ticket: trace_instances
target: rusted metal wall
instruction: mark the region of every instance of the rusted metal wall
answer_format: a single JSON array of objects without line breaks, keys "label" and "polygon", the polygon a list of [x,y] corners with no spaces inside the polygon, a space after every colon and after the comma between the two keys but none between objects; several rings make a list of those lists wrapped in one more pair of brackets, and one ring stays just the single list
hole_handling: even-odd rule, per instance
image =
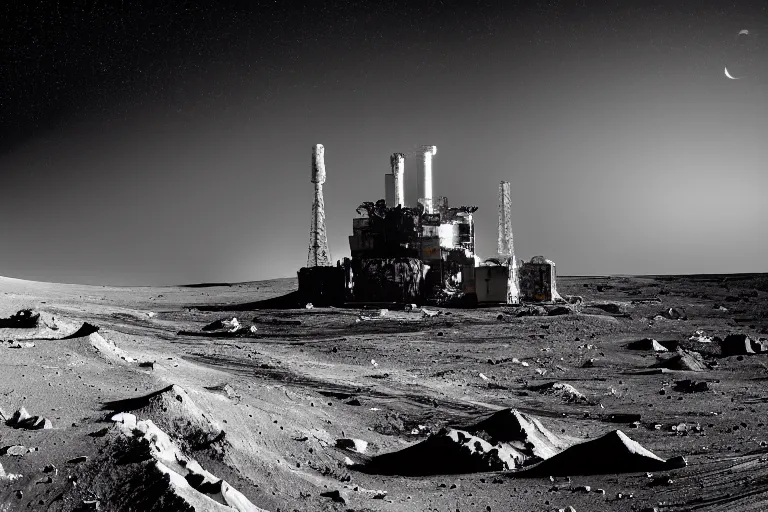
[{"label": "rusted metal wall", "polygon": [[530,302],[551,302],[560,297],[556,290],[556,271],[554,263],[538,255],[530,261],[522,264],[519,270],[520,291],[523,300]]},{"label": "rusted metal wall", "polygon": [[357,258],[352,260],[353,286],[353,297],[356,302],[398,302],[417,303],[421,302],[423,295],[423,263],[418,258]]},{"label": "rusted metal wall", "polygon": [[475,268],[476,291],[479,302],[486,303],[506,303],[507,299],[508,289],[509,267],[502,265],[486,265]]}]

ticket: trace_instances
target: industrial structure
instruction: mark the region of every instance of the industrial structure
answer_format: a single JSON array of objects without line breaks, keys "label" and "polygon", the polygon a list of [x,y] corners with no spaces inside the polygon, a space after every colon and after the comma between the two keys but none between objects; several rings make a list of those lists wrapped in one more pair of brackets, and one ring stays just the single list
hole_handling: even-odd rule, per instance
[{"label": "industrial structure", "polygon": [[324,146],[321,144],[317,144],[313,147],[312,160],[312,170],[311,181],[314,185],[314,197],[312,209],[312,218],[310,232],[310,240],[307,267],[324,266],[331,266],[331,257],[328,245],[325,223],[325,212],[323,194],[323,184],[325,183],[326,177],[324,158]]},{"label": "industrial structure", "polygon": [[[501,182],[499,189],[498,255],[483,262],[475,253],[474,206],[450,207],[446,197],[433,198],[433,158],[436,154],[436,146],[424,145],[416,152],[391,154],[390,172],[385,175],[385,197],[374,202],[364,202],[357,209],[358,216],[352,220],[352,234],[349,238],[351,256],[331,266],[326,234],[322,192],[322,185],[325,181],[324,150],[321,144],[314,146],[312,165],[312,182],[315,186],[308,264],[299,271],[299,293],[304,301],[319,305],[335,305],[347,303],[426,304],[470,306],[481,304],[516,304],[522,302],[549,302],[561,300],[555,288],[555,265],[539,256],[527,263],[516,260],[513,244],[511,217],[511,188],[509,182]],[[406,205],[404,172],[406,156],[419,156],[418,199],[415,205]]]}]

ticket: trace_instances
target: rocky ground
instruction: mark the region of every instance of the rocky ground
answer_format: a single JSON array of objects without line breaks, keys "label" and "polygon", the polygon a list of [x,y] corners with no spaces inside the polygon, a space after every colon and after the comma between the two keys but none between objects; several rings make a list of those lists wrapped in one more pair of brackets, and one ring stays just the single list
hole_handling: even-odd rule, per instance
[{"label": "rocky ground", "polygon": [[296,286],[292,279],[207,287],[119,288],[48,284],[0,278],[0,510],[164,510],[544,511],[553,510],[602,511],[765,510],[768,496],[768,359],[760,352],[768,348],[768,275],[560,278],[559,289],[573,304],[556,307],[505,306],[467,310],[435,308],[391,311],[328,308],[206,312],[194,306],[244,303],[285,294]]}]

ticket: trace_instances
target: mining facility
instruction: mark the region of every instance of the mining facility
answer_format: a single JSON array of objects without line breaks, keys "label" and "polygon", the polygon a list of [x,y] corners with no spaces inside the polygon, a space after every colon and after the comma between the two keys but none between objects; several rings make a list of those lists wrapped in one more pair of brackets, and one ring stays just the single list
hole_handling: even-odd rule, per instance
[{"label": "mining facility", "polygon": [[432,198],[432,166],[437,150],[436,146],[423,146],[407,156],[419,156],[418,204],[406,205],[404,181],[405,153],[394,153],[390,159],[391,172],[385,175],[385,199],[360,204],[352,221],[352,234],[349,238],[351,258],[345,258],[333,265],[327,240],[322,188],[326,178],[323,144],[316,144],[313,149],[311,182],[315,185],[307,266],[298,271],[299,292],[302,302],[316,306],[368,305],[393,307],[411,304],[468,307],[489,304],[552,303],[562,301],[556,289],[556,270],[553,262],[539,255],[526,262],[516,260],[513,243],[510,182],[502,181],[499,188],[497,256],[483,260],[475,252],[474,206],[449,206],[446,197]]}]

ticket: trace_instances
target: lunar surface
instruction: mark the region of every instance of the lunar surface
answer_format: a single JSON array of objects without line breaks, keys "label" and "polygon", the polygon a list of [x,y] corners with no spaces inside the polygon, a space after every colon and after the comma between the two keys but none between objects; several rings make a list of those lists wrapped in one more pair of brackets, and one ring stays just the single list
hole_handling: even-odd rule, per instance
[{"label": "lunar surface", "polygon": [[257,301],[282,296],[296,288],[295,279],[190,287],[128,288],[50,284],[0,278],[0,511],[191,511],[690,511],[765,510],[768,497],[768,303],[768,275],[730,276],[560,277],[558,287],[568,304],[500,306],[474,309],[410,308],[406,310],[334,308],[256,309]]}]

